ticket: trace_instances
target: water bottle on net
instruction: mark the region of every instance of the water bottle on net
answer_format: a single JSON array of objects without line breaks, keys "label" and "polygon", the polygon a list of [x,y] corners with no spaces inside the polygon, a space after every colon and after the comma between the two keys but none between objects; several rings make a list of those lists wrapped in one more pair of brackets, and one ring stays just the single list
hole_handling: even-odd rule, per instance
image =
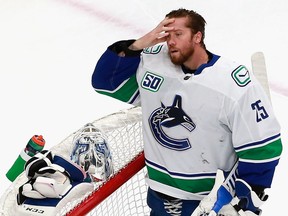
[{"label": "water bottle on net", "polygon": [[39,152],[43,150],[45,144],[45,140],[42,135],[34,135],[28,142],[24,149],[21,151],[18,157],[13,164],[6,174],[6,176],[12,183],[24,170],[24,166],[26,162],[27,161],[32,157]]}]

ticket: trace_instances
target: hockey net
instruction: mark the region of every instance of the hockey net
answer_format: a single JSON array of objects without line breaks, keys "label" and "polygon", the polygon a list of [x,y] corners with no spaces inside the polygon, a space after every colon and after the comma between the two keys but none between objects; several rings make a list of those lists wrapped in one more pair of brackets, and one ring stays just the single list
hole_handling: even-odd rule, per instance
[{"label": "hockey net", "polygon": [[[149,215],[149,209],[146,203],[146,199],[147,187],[145,183],[145,176],[146,172],[144,159],[142,134],[141,111],[140,107],[123,110],[109,115],[91,122],[95,126],[101,130],[107,135],[113,158],[114,174],[105,182],[100,182],[94,183],[94,190],[66,202],[63,208],[57,209],[57,215],[61,215],[78,216],[83,215],[104,216],[123,215],[127,216],[131,215]],[[23,172],[12,184],[6,191],[1,198],[0,205],[0,216],[15,216],[16,196],[19,186],[23,185],[28,180]],[[70,135],[59,144],[51,148],[51,151],[64,157],[69,158],[72,148],[72,141],[78,130]],[[34,212],[30,215],[44,215]]]}]

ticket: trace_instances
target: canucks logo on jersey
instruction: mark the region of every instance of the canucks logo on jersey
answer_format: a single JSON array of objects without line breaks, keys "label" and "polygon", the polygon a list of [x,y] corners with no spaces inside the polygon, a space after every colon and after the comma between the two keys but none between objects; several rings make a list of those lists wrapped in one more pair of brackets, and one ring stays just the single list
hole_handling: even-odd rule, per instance
[{"label": "canucks logo on jersey", "polygon": [[160,107],[152,112],[149,118],[149,122],[151,130],[154,136],[158,143],[167,148],[179,151],[187,150],[192,147],[188,139],[189,138],[179,139],[173,138],[169,136],[164,132],[162,127],[166,127],[169,128],[174,127],[180,125],[189,131],[193,131],[196,127],[195,123],[192,120],[184,111],[182,108],[182,99],[180,95],[176,95],[173,102],[172,106],[165,106],[162,102]]},{"label": "canucks logo on jersey", "polygon": [[243,87],[249,84],[251,81],[250,75],[248,70],[245,66],[241,65],[233,71],[231,75],[233,79],[236,83],[238,86]]}]

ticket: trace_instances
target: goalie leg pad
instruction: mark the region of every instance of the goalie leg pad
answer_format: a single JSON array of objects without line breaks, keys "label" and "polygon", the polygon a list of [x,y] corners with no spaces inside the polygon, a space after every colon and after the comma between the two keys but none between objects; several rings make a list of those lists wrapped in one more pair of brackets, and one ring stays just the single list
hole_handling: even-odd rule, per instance
[{"label": "goalie leg pad", "polygon": [[224,173],[222,170],[218,169],[216,174],[215,183],[211,191],[207,196],[202,199],[199,205],[194,211],[191,216],[201,216],[205,215],[214,216],[239,216],[238,212],[235,209],[230,203],[231,199],[233,198],[229,192],[223,185],[224,179],[225,181]]},{"label": "goalie leg pad", "polygon": [[199,205],[194,211],[192,215],[193,216],[198,216],[202,214],[204,215],[209,213],[211,210],[213,206],[216,201],[217,197],[217,192],[220,187],[225,179],[224,174],[222,170],[218,169],[217,171],[214,185],[210,193],[202,199]]}]

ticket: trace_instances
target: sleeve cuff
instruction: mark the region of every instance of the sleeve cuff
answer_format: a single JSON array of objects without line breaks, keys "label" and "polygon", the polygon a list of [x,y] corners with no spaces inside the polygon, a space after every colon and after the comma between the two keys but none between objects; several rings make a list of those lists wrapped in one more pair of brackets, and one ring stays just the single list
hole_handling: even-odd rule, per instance
[{"label": "sleeve cuff", "polygon": [[128,48],[131,44],[135,42],[135,39],[131,39],[133,40],[125,40],[116,42],[107,48],[109,49],[117,53],[117,54],[123,51],[127,57],[132,57],[139,56],[141,54],[142,50],[131,50]]}]

